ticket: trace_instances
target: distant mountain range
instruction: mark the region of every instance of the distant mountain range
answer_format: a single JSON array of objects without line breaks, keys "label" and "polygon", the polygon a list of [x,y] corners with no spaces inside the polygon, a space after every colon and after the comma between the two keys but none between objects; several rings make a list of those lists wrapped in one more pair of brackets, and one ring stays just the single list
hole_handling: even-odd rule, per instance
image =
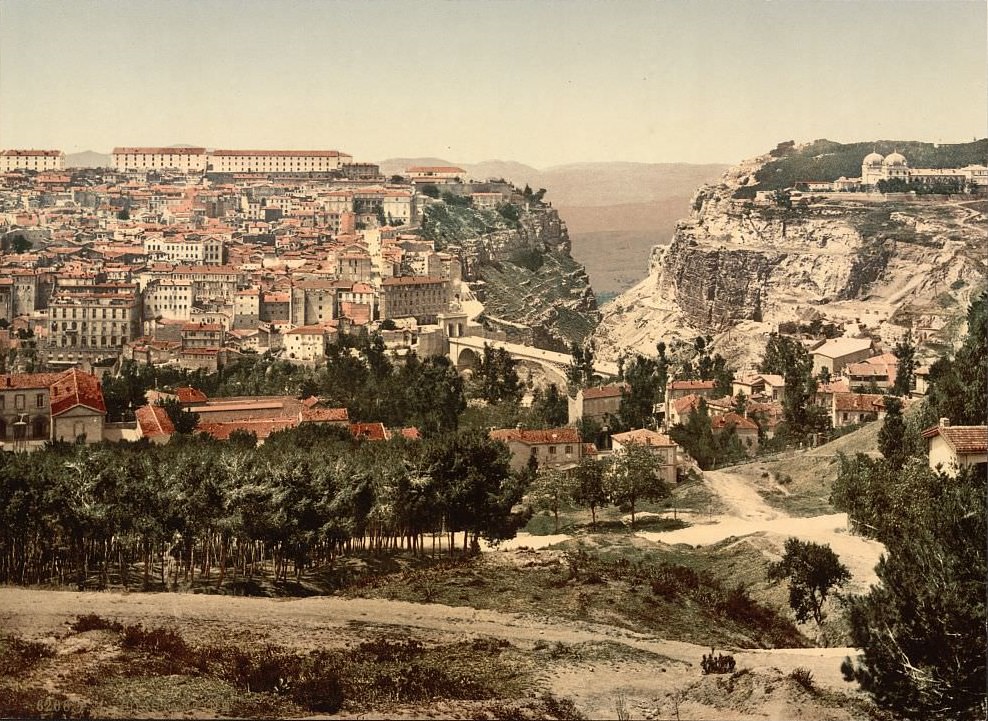
[{"label": "distant mountain range", "polygon": [[85,168],[94,167],[109,167],[111,164],[111,155],[88,150],[83,152],[66,154],[65,159],[65,167],[71,167]]}]

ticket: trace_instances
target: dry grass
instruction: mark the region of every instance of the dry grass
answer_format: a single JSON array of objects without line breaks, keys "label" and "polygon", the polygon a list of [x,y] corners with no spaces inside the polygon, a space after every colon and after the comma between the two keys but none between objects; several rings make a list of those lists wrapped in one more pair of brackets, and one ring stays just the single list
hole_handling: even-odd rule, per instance
[{"label": "dry grass", "polygon": [[748,479],[755,484],[766,503],[791,515],[799,517],[809,517],[837,513],[828,499],[838,471],[838,453],[852,456],[857,453],[876,453],[878,433],[882,423],[872,422],[858,430],[816,448],[783,455],[772,460],[758,461],[721,469]]},{"label": "dry grass", "polygon": [[635,537],[607,534],[578,537],[557,545],[551,551],[492,554],[452,567],[419,569],[381,578],[354,591],[357,596],[470,607],[505,612],[526,613],[604,623],[638,631],[651,631],[665,638],[696,643],[750,647],[803,646],[807,641],[775,606],[761,603],[735,579],[765,579],[766,562],[757,550],[744,547],[726,548],[722,545],[695,552],[670,548]]}]

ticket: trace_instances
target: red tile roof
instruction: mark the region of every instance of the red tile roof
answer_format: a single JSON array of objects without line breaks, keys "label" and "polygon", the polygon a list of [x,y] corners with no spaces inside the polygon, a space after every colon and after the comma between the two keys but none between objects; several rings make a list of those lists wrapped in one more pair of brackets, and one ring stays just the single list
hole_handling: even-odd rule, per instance
[{"label": "red tile roof", "polygon": [[49,388],[61,374],[53,373],[20,373],[0,376],[0,389],[8,388],[19,389]]},{"label": "red tile roof", "polygon": [[711,390],[715,387],[716,382],[712,380],[707,381],[685,380],[675,380],[670,382],[668,386],[670,390]]},{"label": "red tile roof", "polygon": [[330,408],[306,407],[301,410],[301,422],[327,423],[332,422],[349,422],[349,417],[347,408]]},{"label": "red tile roof", "polygon": [[56,416],[76,407],[82,406],[103,414],[107,412],[99,380],[95,377],[73,368],[60,375],[51,387],[51,415]]},{"label": "red tile roof", "polygon": [[298,422],[296,418],[267,419],[254,419],[224,422],[206,423],[201,423],[197,426],[197,430],[219,440],[228,440],[232,433],[239,430],[255,433],[259,440],[265,439],[272,433],[297,426]]},{"label": "red tile roof", "polygon": [[406,172],[410,173],[415,172],[420,173],[424,172],[439,173],[458,173],[462,174],[467,172],[461,168],[453,166],[411,166],[406,169]]},{"label": "red tile roof", "polygon": [[382,280],[382,286],[387,287],[413,285],[434,284],[445,283],[446,279],[440,277],[430,276],[403,276],[399,277],[386,278]]},{"label": "red tile roof", "polygon": [[205,148],[195,147],[177,147],[173,148],[161,147],[116,147],[112,152],[113,155],[126,154],[146,154],[183,155],[200,155],[205,153]]},{"label": "red tile roof", "polygon": [[208,397],[201,391],[193,387],[180,387],[175,389],[175,393],[180,403],[184,404],[203,403],[208,401]]},{"label": "red tile roof", "polygon": [[421,440],[422,436],[421,433],[417,427],[408,427],[400,429],[400,432],[403,437],[410,440]]},{"label": "red tile roof", "polygon": [[688,394],[673,401],[673,408],[675,409],[676,413],[681,415],[699,406],[700,397],[694,394]]},{"label": "red tile roof", "polygon": [[351,423],[349,429],[354,438],[375,441],[382,441],[388,439],[387,431],[382,423]]},{"label": "red tile roof", "polygon": [[651,446],[674,446],[678,445],[668,436],[648,429],[637,429],[612,435],[611,438],[621,444],[627,444],[631,443],[635,444]]},{"label": "red tile roof", "polygon": [[988,450],[988,426],[938,426],[923,430],[923,437],[929,439],[938,435],[944,438],[950,447],[957,453],[963,454],[984,453]]},{"label": "red tile roof", "polygon": [[583,389],[583,396],[584,400],[591,399],[608,398],[621,397],[623,393],[628,387],[626,384],[613,384],[597,387],[592,387]]},{"label": "red tile roof", "polygon": [[877,412],[884,408],[884,396],[880,394],[836,393],[834,395],[834,409],[838,411]]},{"label": "red tile roof", "polygon": [[283,157],[340,157],[341,153],[335,150],[242,150],[221,149],[212,151],[211,155],[220,157],[227,156],[231,156],[235,157],[242,156]]},{"label": "red tile roof", "polygon": [[713,429],[720,430],[725,429],[732,424],[738,430],[752,430],[757,431],[759,426],[749,419],[732,412],[719,416],[711,417],[711,424]]},{"label": "red tile roof", "polygon": [[136,410],[135,415],[143,436],[150,438],[166,436],[170,437],[175,432],[175,428],[163,407],[155,405],[148,405],[140,407]]}]

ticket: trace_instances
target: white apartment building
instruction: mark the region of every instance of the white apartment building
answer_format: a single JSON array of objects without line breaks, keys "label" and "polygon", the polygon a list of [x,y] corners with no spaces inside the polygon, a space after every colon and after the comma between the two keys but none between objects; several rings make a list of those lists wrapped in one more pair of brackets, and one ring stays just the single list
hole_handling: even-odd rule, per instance
[{"label": "white apartment building", "polygon": [[352,163],[352,156],[335,150],[241,150],[219,149],[209,154],[208,168],[211,172],[224,173],[323,173],[339,170],[344,164]]},{"label": "white apartment building", "polygon": [[144,293],[144,318],[148,320],[158,318],[174,320],[191,320],[191,314],[194,298],[193,282],[189,280],[179,280],[168,278],[162,278],[151,281]]},{"label": "white apartment building", "polygon": [[57,150],[10,149],[0,152],[0,172],[8,172],[16,170],[32,170],[36,171],[55,170],[60,170],[64,168],[65,158],[64,152]]},{"label": "white apartment building", "polygon": [[145,237],[143,244],[144,253],[151,257],[151,261],[162,261],[176,263],[202,265],[223,265],[224,243],[222,239],[212,236],[201,236],[193,234],[172,236],[152,235]]},{"label": "white apartment building", "polygon": [[467,175],[464,169],[454,166],[411,166],[406,169],[406,175],[410,178],[413,183],[445,183],[452,182],[459,178],[463,179]]},{"label": "white apartment building", "polygon": [[418,220],[418,207],[414,200],[414,193],[409,190],[370,187],[366,188],[332,191],[320,195],[323,208],[326,212],[337,214],[352,212],[357,214],[376,213],[379,208],[394,224],[403,225],[412,224]]},{"label": "white apartment building", "polygon": [[101,284],[94,286],[56,290],[50,299],[48,311],[49,326],[47,356],[47,363],[76,363],[119,355],[124,345],[142,334],[140,294],[135,284]]},{"label": "white apartment building", "polygon": [[112,165],[115,170],[123,172],[127,171],[176,170],[187,173],[198,172],[205,172],[207,165],[207,156],[205,148],[195,147],[164,148],[158,147],[116,147],[112,153]]},{"label": "white apartment building", "polygon": [[317,326],[295,328],[284,334],[284,349],[286,358],[293,361],[311,362],[324,358],[328,334],[326,328]]}]

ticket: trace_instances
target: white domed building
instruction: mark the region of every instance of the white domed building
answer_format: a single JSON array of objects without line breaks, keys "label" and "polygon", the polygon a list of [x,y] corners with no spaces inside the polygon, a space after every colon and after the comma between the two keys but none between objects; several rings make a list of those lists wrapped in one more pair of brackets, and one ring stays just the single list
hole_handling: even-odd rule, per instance
[{"label": "white domed building", "polygon": [[862,162],[861,181],[863,185],[875,185],[880,180],[884,179],[883,170],[884,157],[875,151],[865,156]]},{"label": "white domed building", "polygon": [[873,186],[882,180],[901,179],[908,182],[910,175],[909,165],[905,157],[898,152],[894,152],[884,157],[876,152],[872,152],[863,159],[861,181],[864,186]]}]

